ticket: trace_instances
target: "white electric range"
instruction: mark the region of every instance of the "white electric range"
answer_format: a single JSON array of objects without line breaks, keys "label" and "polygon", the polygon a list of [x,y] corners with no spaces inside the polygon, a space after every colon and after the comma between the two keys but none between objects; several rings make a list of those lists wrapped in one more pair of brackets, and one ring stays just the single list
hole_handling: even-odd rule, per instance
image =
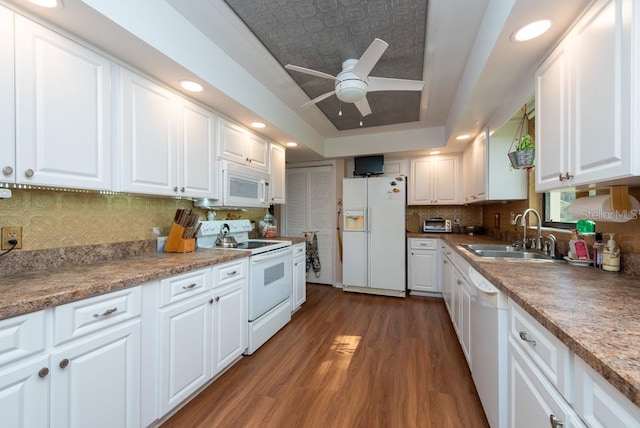
[{"label": "white electric range", "polygon": [[[246,354],[250,355],[290,321],[291,317],[292,265],[292,241],[286,241],[263,239],[249,239],[248,234],[252,229],[251,221],[247,220],[218,220],[216,221],[203,221],[197,236],[197,248],[212,248],[230,250],[246,250],[252,252],[249,261],[248,310],[248,325],[247,348]],[[228,234],[234,237],[238,243],[237,247],[229,248],[216,245],[217,237],[228,228]]]}]

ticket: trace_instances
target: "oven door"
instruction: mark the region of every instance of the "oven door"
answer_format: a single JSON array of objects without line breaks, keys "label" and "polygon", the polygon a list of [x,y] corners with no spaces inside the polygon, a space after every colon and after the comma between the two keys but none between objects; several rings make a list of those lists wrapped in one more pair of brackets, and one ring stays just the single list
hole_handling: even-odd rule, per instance
[{"label": "oven door", "polygon": [[268,207],[268,174],[253,170],[243,166],[227,163],[223,170],[223,204],[226,206],[249,207]]},{"label": "oven door", "polygon": [[291,246],[251,256],[250,263],[249,302],[248,308],[249,314],[249,321],[255,320],[291,296],[292,286],[292,255]]}]

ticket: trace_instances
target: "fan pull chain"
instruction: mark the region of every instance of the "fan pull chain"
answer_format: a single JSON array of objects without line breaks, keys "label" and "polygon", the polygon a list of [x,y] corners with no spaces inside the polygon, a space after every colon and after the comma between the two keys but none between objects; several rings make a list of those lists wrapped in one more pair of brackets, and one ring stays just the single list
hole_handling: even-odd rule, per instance
[{"label": "fan pull chain", "polygon": [[338,116],[341,117],[342,117],[341,102],[340,100],[339,103],[339,109]]}]

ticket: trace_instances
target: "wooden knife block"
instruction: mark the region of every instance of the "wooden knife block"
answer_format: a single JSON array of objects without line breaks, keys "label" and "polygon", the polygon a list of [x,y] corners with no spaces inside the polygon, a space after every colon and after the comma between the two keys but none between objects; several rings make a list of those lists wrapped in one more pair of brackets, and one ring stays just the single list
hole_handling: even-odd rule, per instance
[{"label": "wooden knife block", "polygon": [[187,239],[182,239],[185,229],[185,228],[175,223],[172,224],[172,225],[164,247],[164,252],[177,252],[181,253],[192,252],[195,250],[195,238]]}]

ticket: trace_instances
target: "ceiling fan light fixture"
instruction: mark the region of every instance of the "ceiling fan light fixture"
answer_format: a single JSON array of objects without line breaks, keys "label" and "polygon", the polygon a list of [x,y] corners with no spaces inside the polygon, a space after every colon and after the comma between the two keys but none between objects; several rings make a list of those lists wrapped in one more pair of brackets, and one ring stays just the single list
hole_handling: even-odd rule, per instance
[{"label": "ceiling fan light fixture", "polygon": [[351,80],[344,80],[336,84],[336,94],[339,100],[343,102],[347,102],[352,103],[359,101],[366,96],[367,92],[367,85],[364,81],[356,79]]},{"label": "ceiling fan light fixture", "polygon": [[540,36],[546,32],[551,26],[551,21],[547,19],[543,19],[528,24],[518,29],[512,34],[511,39],[516,42],[521,42],[531,40],[536,38]]}]

